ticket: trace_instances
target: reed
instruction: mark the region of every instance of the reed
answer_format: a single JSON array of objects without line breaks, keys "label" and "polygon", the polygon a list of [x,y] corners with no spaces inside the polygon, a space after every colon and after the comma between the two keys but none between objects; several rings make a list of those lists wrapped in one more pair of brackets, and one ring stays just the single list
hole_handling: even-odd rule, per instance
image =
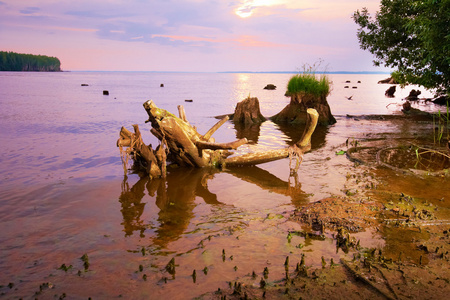
[{"label": "reed", "polygon": [[447,141],[447,143],[450,139],[450,111],[449,104],[447,101],[446,112],[444,113],[439,110],[438,111],[437,116],[433,115],[433,131],[434,143],[437,144],[441,144],[444,138],[444,133]]}]

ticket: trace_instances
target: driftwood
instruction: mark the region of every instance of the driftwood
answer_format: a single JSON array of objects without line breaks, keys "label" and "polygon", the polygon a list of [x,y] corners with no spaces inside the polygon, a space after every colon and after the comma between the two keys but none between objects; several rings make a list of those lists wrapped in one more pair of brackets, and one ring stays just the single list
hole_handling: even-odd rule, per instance
[{"label": "driftwood", "polygon": [[228,115],[214,125],[208,132],[202,135],[188,122],[182,106],[178,106],[179,118],[169,112],[156,106],[153,101],[149,100],[143,104],[150,118],[145,122],[150,122],[152,127],[151,133],[160,140],[160,144],[156,149],[152,149],[151,145],[147,146],[143,141],[138,125],[133,125],[134,133],[122,127],[117,145],[120,149],[125,172],[127,172],[127,166],[129,157],[133,160],[135,169],[149,175],[152,178],[166,176],[166,161],[184,167],[211,167],[222,168],[236,166],[246,166],[259,164],[289,157],[295,160],[296,166],[290,169],[297,170],[303,158],[303,154],[311,149],[311,137],[316,127],[318,120],[318,112],[313,109],[308,109],[308,122],[302,137],[299,142],[287,148],[246,154],[238,156],[230,156],[234,153],[229,152],[248,142],[246,138],[227,143],[216,143],[212,136],[215,131],[229,119]]}]

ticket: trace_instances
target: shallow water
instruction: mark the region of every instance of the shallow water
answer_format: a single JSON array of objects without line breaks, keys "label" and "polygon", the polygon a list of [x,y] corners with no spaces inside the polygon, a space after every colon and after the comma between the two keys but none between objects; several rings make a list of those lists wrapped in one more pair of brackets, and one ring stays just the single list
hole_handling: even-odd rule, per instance
[{"label": "shallow water", "polygon": [[[216,122],[215,116],[233,112],[236,103],[249,95],[258,97],[263,115],[270,116],[281,110],[290,100],[283,95],[290,74],[233,74],[106,72],[28,73],[1,72],[0,77],[0,138],[2,142],[0,197],[0,280],[1,292],[8,298],[33,298],[43,283],[51,282],[51,288],[43,287],[42,298],[65,295],[71,298],[111,298],[158,299],[162,297],[177,299],[191,298],[226,287],[227,283],[248,276],[254,271],[260,278],[265,267],[269,268],[271,281],[283,278],[285,257],[290,255],[292,269],[304,252],[308,266],[320,266],[322,256],[335,261],[353,254],[337,253],[331,231],[322,242],[295,236],[289,244],[286,237],[289,230],[301,230],[300,225],[286,220],[291,210],[332,195],[343,196],[346,188],[356,188],[347,175],[374,171],[368,167],[357,168],[344,156],[334,154],[343,148],[347,138],[410,136],[411,130],[429,132],[430,123],[410,128],[403,123],[349,119],[345,114],[397,114],[402,101],[411,88],[398,91],[395,98],[384,98],[384,92],[389,86],[375,84],[386,75],[331,75],[333,90],[328,100],[338,123],[330,127],[318,129],[313,136],[312,151],[306,154],[297,179],[289,176],[289,160],[281,160],[256,167],[231,169],[226,171],[171,169],[166,180],[145,180],[133,175],[124,176],[116,141],[121,127],[139,123],[145,142],[157,144],[150,133],[142,103],[151,98],[160,107],[176,113],[178,104],[184,105],[188,120],[203,134]],[[213,135],[219,143],[246,137],[252,142],[240,148],[240,152],[282,148],[299,138],[303,129],[281,126],[268,121],[250,131],[240,131],[229,121]],[[408,191],[413,195],[445,207],[450,193],[446,179],[424,181],[384,169],[373,178],[384,189],[397,193]],[[390,232],[366,232],[355,235],[367,247],[396,248]],[[176,273],[170,275],[165,266],[175,257]],[[86,271],[80,256],[88,254],[90,265]],[[262,89],[269,82],[278,86],[276,91]],[[66,271],[59,269],[62,264],[73,267]],[[109,90],[110,96],[102,96],[102,90]],[[436,110],[430,104],[421,109]],[[197,278],[194,284],[192,275],[195,269]],[[345,98],[353,95],[351,102]]]}]

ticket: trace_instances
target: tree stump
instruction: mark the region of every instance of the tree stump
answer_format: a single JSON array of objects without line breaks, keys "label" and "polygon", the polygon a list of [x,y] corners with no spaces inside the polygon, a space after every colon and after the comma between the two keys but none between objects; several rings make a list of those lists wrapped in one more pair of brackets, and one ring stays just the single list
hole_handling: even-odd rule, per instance
[{"label": "tree stump", "polygon": [[303,154],[311,150],[311,137],[316,127],[319,115],[315,109],[307,109],[307,125],[299,142],[287,148],[246,154],[234,157],[230,157],[233,153],[227,150],[235,149],[248,142],[246,138],[227,143],[215,143],[212,134],[229,119],[228,115],[214,125],[208,132],[202,135],[187,122],[183,107],[179,106],[180,118],[157,106],[150,100],[144,103],[144,107],[149,116],[148,122],[152,125],[151,133],[162,142],[154,151],[151,146],[146,146],[142,140],[138,125],[133,125],[135,134],[122,127],[117,145],[120,148],[125,172],[127,174],[127,164],[129,157],[134,161],[133,168],[138,172],[146,174],[152,178],[165,176],[167,162],[176,164],[183,167],[209,167],[224,168],[228,166],[243,166],[254,165],[289,157],[296,161],[295,172],[303,159]]},{"label": "tree stump", "polygon": [[396,86],[392,86],[388,88],[385,92],[385,96],[391,98],[393,98],[396,91]]},{"label": "tree stump", "polygon": [[252,98],[248,97],[237,104],[235,112],[231,117],[234,123],[247,124],[261,123],[267,119],[261,114],[260,109],[258,98],[254,97]]},{"label": "tree stump", "polygon": [[327,101],[326,96],[317,97],[317,96],[306,94],[293,94],[295,95],[290,95],[291,99],[289,104],[280,112],[270,118],[273,122],[278,123],[306,124],[308,119],[307,112],[308,109],[311,108],[317,111],[318,115],[318,123],[321,125],[331,125],[337,122],[336,121],[335,117],[331,114],[331,110]]},{"label": "tree stump", "polygon": [[421,93],[421,91],[419,90],[412,89],[409,94],[406,98],[406,99],[410,101],[414,101],[418,100],[418,97]]}]

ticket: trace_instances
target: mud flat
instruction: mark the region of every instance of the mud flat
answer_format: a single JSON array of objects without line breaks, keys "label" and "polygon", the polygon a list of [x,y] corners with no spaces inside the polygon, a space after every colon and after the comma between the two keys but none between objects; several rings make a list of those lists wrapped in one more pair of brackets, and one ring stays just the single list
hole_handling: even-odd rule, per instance
[{"label": "mud flat", "polygon": [[[341,259],[337,261],[322,256],[322,268],[305,265],[303,254],[300,258],[293,256],[288,258],[292,262],[286,267],[285,277],[272,280],[253,275],[231,284],[229,290],[218,291],[210,298],[233,299],[344,299],[419,299],[426,293],[428,299],[444,299],[450,291],[449,255],[450,245],[450,223],[445,215],[440,215],[434,206],[401,194],[397,200],[382,204],[373,201],[356,203],[352,198],[330,198],[314,203],[294,212],[290,219],[301,224],[305,234],[311,238],[320,238],[325,233],[332,234],[337,252],[341,251],[353,253],[353,260]],[[391,242],[392,249],[384,250],[374,247],[367,247],[353,236],[354,233],[368,230],[383,231],[387,237],[398,241]]]},{"label": "mud flat", "polygon": [[[348,141],[340,154],[346,154],[355,163],[353,171],[347,174],[347,181],[341,190],[346,196],[332,196],[296,209],[289,216],[289,220],[300,225],[302,230],[288,232],[288,236],[299,235],[309,239],[334,239],[330,247],[335,247],[336,253],[344,253],[353,257],[336,259],[321,256],[321,267],[316,260],[312,265],[308,257],[311,253],[291,253],[286,259],[284,277],[270,278],[263,273],[251,274],[237,281],[229,283],[229,289],[216,291],[205,298],[224,299],[416,299],[422,298],[433,299],[446,299],[450,291],[450,224],[448,171],[438,172],[414,172],[407,168],[391,168],[377,161],[377,155],[382,149],[405,148],[418,144],[432,147],[429,137],[417,135],[413,137],[395,136],[380,133]],[[362,237],[366,234],[380,233],[385,242],[384,246],[375,246]]]}]

